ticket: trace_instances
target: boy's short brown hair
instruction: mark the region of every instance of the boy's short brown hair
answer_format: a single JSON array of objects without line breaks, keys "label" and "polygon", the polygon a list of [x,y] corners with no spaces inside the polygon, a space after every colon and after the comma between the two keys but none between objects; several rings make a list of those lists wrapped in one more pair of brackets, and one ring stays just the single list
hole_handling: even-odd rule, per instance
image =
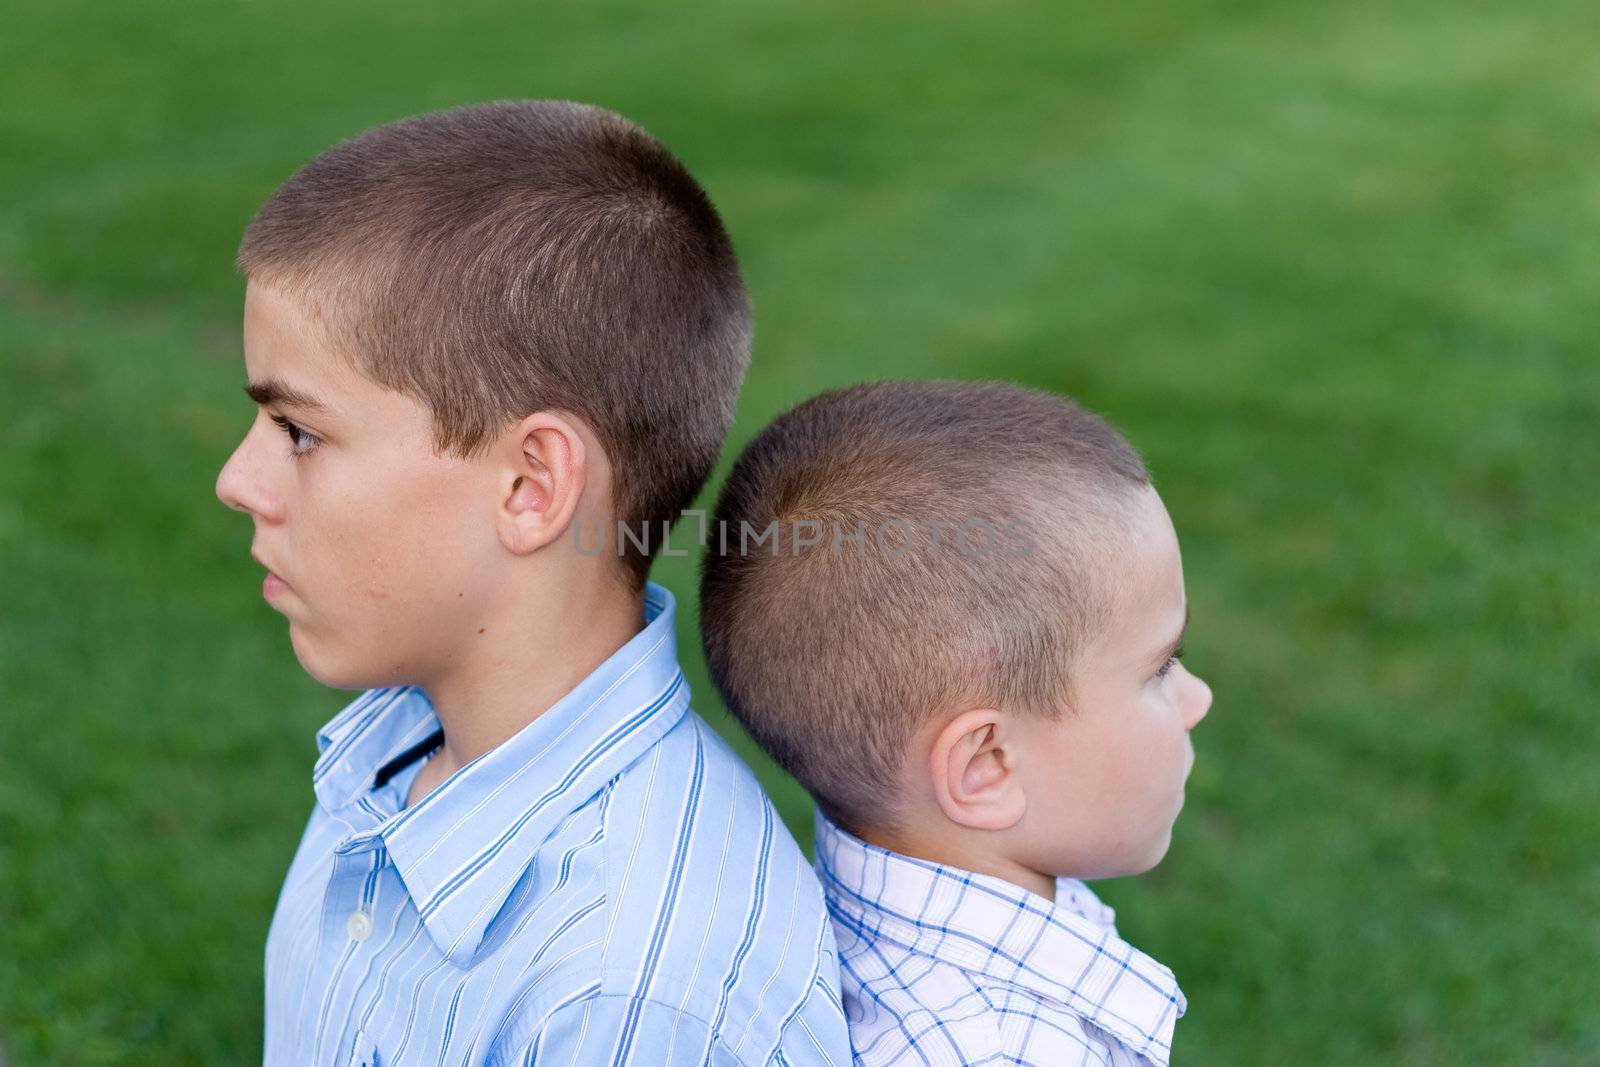
[{"label": "boy's short brown hair", "polygon": [[729,708],[762,747],[805,786],[829,816],[852,831],[896,826],[894,790],[912,732],[938,710],[988,704],[1056,717],[1070,706],[1073,658],[1104,624],[1117,591],[1106,575],[1129,524],[1131,491],[1151,483],[1144,464],[1126,440],[1105,421],[1061,396],[1000,382],[885,381],[822,393],[780,416],[744,448],[718,498],[700,585],[701,628],[712,679]]},{"label": "boy's short brown hair", "polygon": [[640,589],[669,526],[702,487],[722,446],[749,358],[752,317],[733,247],[710,200],[681,163],[637,125],[601,108],[563,101],[494,101],[415,116],[371,129],[322,152],[280,186],[259,210],[242,238],[236,265],[248,277],[298,298],[357,369],[379,384],[414,397],[432,410],[437,450],[468,458],[491,445],[494,434],[536,410],[574,413],[595,431],[612,466],[614,518],[636,536],[616,539],[626,577]]}]

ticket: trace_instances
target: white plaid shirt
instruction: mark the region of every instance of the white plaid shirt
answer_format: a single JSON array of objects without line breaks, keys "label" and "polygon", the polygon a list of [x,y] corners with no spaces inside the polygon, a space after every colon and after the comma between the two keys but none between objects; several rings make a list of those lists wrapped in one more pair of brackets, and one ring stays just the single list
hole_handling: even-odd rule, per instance
[{"label": "white plaid shirt", "polygon": [[1060,1067],[1083,1064],[1168,1066],[1175,1022],[1187,1006],[1172,971],[1117,937],[1113,914],[1081,880],[1058,878],[1055,904],[1003,880],[901,855],[859,840],[816,812],[816,868],[825,891],[840,956],[842,990],[857,1066],[1015,1064]]}]

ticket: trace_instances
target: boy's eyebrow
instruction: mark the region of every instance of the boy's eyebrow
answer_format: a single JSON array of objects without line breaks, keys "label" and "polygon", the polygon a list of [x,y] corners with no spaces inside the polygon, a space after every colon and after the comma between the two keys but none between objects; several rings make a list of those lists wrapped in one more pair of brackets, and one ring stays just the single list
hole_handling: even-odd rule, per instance
[{"label": "boy's eyebrow", "polygon": [[329,407],[314,396],[294,388],[276,379],[267,379],[259,382],[251,382],[245,386],[245,392],[255,403],[262,405],[277,404],[281,406],[295,407],[313,413],[329,413]]},{"label": "boy's eyebrow", "polygon": [[1189,624],[1189,608],[1186,603],[1184,621],[1176,637],[1164,647],[1157,657],[1152,657],[1151,662],[1164,663],[1173,656],[1181,645]]}]

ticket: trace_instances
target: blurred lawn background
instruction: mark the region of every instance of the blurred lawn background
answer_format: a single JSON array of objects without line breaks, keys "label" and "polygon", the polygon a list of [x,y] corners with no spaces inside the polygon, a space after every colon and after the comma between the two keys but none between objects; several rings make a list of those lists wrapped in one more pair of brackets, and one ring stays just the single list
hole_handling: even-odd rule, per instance
[{"label": "blurred lawn background", "polygon": [[[1193,618],[1188,661],[1217,691],[1170,856],[1152,875],[1098,884],[1128,938],[1174,968],[1190,1001],[1176,1034],[1177,1064],[1600,1064],[1600,588],[1600,356],[1600,7],[1566,0],[1356,0],[1341,4],[1147,0],[1130,3],[489,4],[14,1],[0,37],[0,972],[0,1039],[16,1067],[259,1063],[262,943],[281,879],[310,808],[314,729],[351,698],[303,675],[249,557],[250,523],[212,498],[215,473],[250,421],[239,335],[242,283],[230,265],[243,225],[276,184],[329,144],[403,115],[503,97],[576,97],[628,113],[680,154],[713,193],[736,240],[758,311],[758,347],[728,455],[778,411],[823,388],[879,376],[1009,377],[1070,394],[1114,420],[1145,454],[1182,537]],[[701,711],[727,729],[698,655],[693,561],[667,560],[654,574],[683,598],[681,647]],[[808,804],[745,744],[798,837],[809,846]]]}]

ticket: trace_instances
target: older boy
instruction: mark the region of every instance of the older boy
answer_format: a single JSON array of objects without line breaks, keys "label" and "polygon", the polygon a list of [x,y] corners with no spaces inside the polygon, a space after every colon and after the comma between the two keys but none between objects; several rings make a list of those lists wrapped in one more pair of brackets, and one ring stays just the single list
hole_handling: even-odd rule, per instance
[{"label": "older boy", "polygon": [[817,860],[840,949],[845,1002],[858,1064],[1166,1064],[1184,1000],[1171,971],[1117,937],[1112,914],[1082,881],[1147,871],[1165,854],[1194,754],[1187,734],[1209,709],[1211,691],[1179,662],[1187,613],[1178,543],[1138,454],[1107,424],[1061,397],[996,382],[884,382],[826,393],[781,416],[745,448],[721,494],[716,511],[717,546],[702,571],[702,629],[715,684],[750,731],[817,799]]},{"label": "older boy", "polygon": [[[849,1054],[834,951],[819,886],[751,773],[693,711],[674,649],[674,598],[645,576],[670,522],[704,483],[728,426],[749,352],[749,309],[732,248],[710,201],[678,162],[639,128],[609,112],[569,103],[504,101],[419,116],[368,131],[321,154],[272,194],[243,238],[245,364],[259,416],[218,477],[217,496],[255,521],[252,555],[269,570],[262,592],[287,619],[299,662],[327,686],[366,690],[319,731],[314,806],[266,939],[266,1064],[830,1064]],[[610,552],[593,549],[613,523],[627,531]]]}]

